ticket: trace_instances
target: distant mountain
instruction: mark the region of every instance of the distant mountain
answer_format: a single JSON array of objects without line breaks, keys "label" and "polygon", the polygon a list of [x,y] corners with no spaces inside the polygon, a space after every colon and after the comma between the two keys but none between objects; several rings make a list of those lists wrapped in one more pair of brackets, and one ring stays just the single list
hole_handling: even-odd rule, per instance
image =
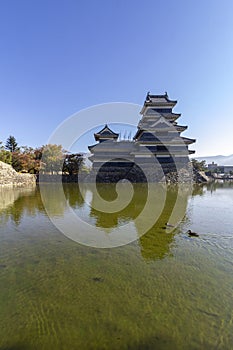
[{"label": "distant mountain", "polygon": [[232,154],[228,156],[219,155],[213,156],[196,157],[196,159],[200,161],[205,160],[207,164],[209,164],[213,162],[219,164],[217,165],[225,166],[229,165],[233,165],[233,154]]}]

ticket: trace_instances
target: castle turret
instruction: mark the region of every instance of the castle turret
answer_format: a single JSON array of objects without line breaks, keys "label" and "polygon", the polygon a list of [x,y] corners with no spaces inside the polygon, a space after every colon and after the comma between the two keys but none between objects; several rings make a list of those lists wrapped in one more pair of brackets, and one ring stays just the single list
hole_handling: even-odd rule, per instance
[{"label": "castle turret", "polygon": [[138,124],[138,129],[134,137],[135,143],[140,145],[141,151],[145,145],[156,157],[160,163],[172,163],[187,160],[187,156],[195,152],[196,151],[188,150],[188,145],[193,144],[196,140],[180,136],[182,132],[186,130],[187,126],[178,125],[176,120],[180,117],[180,113],[174,113],[173,109],[178,101],[170,100],[167,93],[163,95],[152,95],[148,93],[141,111],[142,117]]},{"label": "castle turret", "polygon": [[108,126],[107,124],[106,124],[103,129],[102,129],[97,133],[94,134],[95,140],[101,142],[108,140],[117,140],[119,135],[118,133],[114,133]]}]

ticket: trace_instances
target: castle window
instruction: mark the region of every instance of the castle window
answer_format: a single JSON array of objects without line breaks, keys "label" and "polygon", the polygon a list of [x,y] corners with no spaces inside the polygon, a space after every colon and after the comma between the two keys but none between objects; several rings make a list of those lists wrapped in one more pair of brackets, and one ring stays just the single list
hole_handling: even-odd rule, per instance
[{"label": "castle window", "polygon": [[167,147],[165,146],[157,146],[157,151],[167,151]]}]

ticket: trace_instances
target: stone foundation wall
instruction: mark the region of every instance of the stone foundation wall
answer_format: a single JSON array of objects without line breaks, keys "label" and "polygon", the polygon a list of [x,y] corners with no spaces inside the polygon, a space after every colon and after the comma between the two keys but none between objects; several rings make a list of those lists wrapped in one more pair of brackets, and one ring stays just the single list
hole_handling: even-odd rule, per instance
[{"label": "stone foundation wall", "polygon": [[118,166],[103,166],[102,168],[98,169],[93,168],[89,174],[82,174],[78,177],[77,175],[55,175],[41,174],[37,178],[37,182],[50,183],[57,183],[62,181],[64,183],[78,183],[78,181],[89,183],[116,183],[121,180],[127,180],[133,183],[158,182],[167,182],[168,184],[187,183],[203,183],[211,180],[205,174],[192,169],[191,163],[182,163],[178,164],[179,173],[173,164],[163,164],[162,169],[158,166],[152,168],[151,163],[143,163],[143,169],[146,173],[146,177],[144,173],[136,164],[132,163],[125,166],[126,167]]},{"label": "stone foundation wall", "polygon": [[12,166],[0,161],[0,187],[18,187],[35,186],[36,184],[36,176],[31,174],[29,174],[17,173],[12,167]]},{"label": "stone foundation wall", "polygon": [[163,164],[162,169],[159,167],[151,167],[151,164],[145,164],[144,162],[143,167],[144,172],[136,165],[129,167],[123,168],[115,166],[103,167],[98,170],[93,168],[89,175],[85,178],[85,182],[110,183],[115,183],[121,180],[128,180],[133,183],[156,182],[164,182],[172,184],[183,183],[203,183],[209,181],[208,177],[202,173],[194,170],[193,169],[190,163],[182,163],[178,164],[178,172],[174,164]]}]

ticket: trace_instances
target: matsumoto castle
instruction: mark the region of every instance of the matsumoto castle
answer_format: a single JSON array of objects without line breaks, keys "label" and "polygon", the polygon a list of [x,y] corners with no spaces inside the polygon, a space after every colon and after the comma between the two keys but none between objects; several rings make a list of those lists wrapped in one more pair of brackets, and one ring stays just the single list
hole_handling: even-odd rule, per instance
[{"label": "matsumoto castle", "polygon": [[189,146],[196,141],[193,139],[181,136],[181,133],[187,129],[187,126],[178,125],[177,121],[181,114],[172,112],[178,101],[170,100],[167,94],[161,95],[152,95],[148,93],[140,114],[142,115],[137,127],[137,131],[132,140],[124,140],[118,141],[119,134],[112,130],[107,125],[97,133],[94,134],[95,139],[98,143],[88,147],[92,155],[88,158],[93,162],[92,171],[98,177],[100,182],[110,181],[117,181],[122,178],[127,178],[137,181],[143,181],[142,177],[138,176],[138,172],[136,164],[147,164],[148,168],[150,167],[150,162],[155,161],[154,156],[165,174],[172,171],[176,171],[177,163],[180,166],[189,164],[189,155],[196,152],[193,150],[189,150]]}]

